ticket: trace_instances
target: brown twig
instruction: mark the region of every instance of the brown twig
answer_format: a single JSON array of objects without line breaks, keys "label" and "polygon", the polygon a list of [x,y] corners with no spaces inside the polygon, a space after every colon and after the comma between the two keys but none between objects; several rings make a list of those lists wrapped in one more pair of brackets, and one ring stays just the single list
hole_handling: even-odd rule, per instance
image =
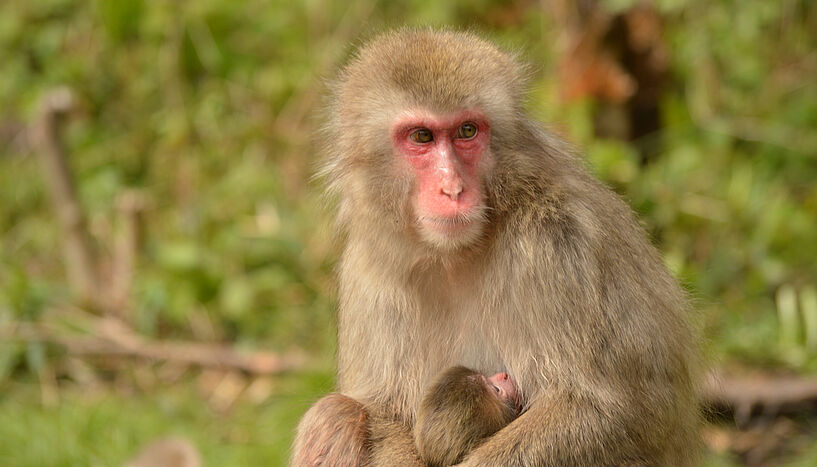
[{"label": "brown twig", "polygon": [[721,412],[725,411],[733,413],[737,424],[745,424],[750,418],[754,412],[760,412],[766,415],[774,415],[778,413],[801,409],[808,406],[814,407],[817,402],[817,377],[775,376],[736,377],[717,373],[712,373],[708,379],[703,391],[702,400],[705,406]]},{"label": "brown twig", "polygon": [[0,335],[4,339],[50,342],[65,348],[68,353],[77,356],[91,356],[128,357],[151,360],[166,361],[201,367],[235,369],[258,375],[276,374],[301,367],[304,361],[302,356],[295,354],[281,355],[262,351],[240,352],[229,346],[190,342],[152,340],[139,335],[129,329],[120,321],[107,318],[102,320],[94,333],[85,335],[61,333],[42,325],[26,323],[17,323],[0,327]]},{"label": "brown twig", "polygon": [[32,141],[40,152],[45,181],[51,194],[53,208],[64,234],[64,251],[67,276],[72,290],[81,302],[99,308],[99,289],[96,274],[96,263],[86,225],[85,216],[78,199],[72,175],[68,166],[66,151],[59,133],[59,122],[61,117],[70,110],[73,104],[73,96],[67,88],[58,88],[45,95],[41,102],[38,118],[32,128]]},{"label": "brown twig", "polygon": [[146,196],[138,190],[127,190],[120,195],[117,200],[117,209],[121,224],[121,228],[115,239],[115,244],[112,261],[113,268],[109,286],[110,302],[111,309],[120,311],[119,317],[129,322],[129,299],[137,266],[142,234],[142,213],[145,209],[147,203]]}]

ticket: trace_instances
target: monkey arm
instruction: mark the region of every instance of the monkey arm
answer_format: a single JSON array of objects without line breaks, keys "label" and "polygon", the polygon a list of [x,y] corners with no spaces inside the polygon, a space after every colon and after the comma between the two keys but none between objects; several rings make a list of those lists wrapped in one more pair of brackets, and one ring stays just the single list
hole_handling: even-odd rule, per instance
[{"label": "monkey arm", "polygon": [[340,467],[389,466],[393,465],[424,467],[414,443],[414,438],[410,427],[375,407],[365,406],[356,400],[344,395],[336,393],[325,396],[314,404],[304,416],[299,424],[291,461],[291,467],[340,466]]},{"label": "monkey arm", "polygon": [[[630,465],[639,462],[637,440],[628,438],[626,427],[622,426],[618,414],[611,413],[599,407],[599,401],[575,396],[566,392],[548,394],[538,400],[522,415],[472,452],[460,466],[484,466],[581,465]],[[615,458],[609,457],[612,453],[618,454]],[[616,445],[616,449],[609,448]]]},{"label": "monkey arm", "polygon": [[306,413],[299,424],[290,463],[292,467],[312,467],[322,465],[355,466],[365,465],[369,458],[369,450],[367,446],[370,423],[368,411],[359,402],[342,394],[334,393],[320,399]]},{"label": "monkey arm", "polygon": [[424,467],[425,463],[421,459],[414,442],[414,437],[410,427],[398,421],[384,417],[373,416],[370,425],[368,445],[370,446],[370,459],[367,465],[373,467],[397,466],[418,467]]},{"label": "monkey arm", "polygon": [[[517,466],[568,465],[619,466],[623,465],[688,466],[700,465],[700,444],[695,431],[685,426],[695,405],[691,391],[673,391],[667,389],[686,384],[683,380],[669,380],[658,377],[641,379],[622,386],[597,380],[594,387],[577,388],[557,387],[546,389],[535,398],[527,411],[472,452],[460,466]],[[673,427],[673,421],[683,420]]]}]

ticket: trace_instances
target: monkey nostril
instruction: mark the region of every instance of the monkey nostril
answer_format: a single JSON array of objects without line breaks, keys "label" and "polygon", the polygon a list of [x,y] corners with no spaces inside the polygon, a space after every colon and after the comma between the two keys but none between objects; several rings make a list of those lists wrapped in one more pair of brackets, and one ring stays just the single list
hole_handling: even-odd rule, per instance
[{"label": "monkey nostril", "polygon": [[458,185],[454,187],[445,187],[441,189],[441,193],[455,201],[457,201],[459,196],[463,191],[462,187]]}]

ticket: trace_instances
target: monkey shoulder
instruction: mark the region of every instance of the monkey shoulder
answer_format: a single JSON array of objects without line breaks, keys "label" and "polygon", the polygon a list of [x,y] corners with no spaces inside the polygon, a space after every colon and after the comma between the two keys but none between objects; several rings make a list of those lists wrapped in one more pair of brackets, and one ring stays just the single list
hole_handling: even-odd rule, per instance
[{"label": "monkey shoulder", "polygon": [[[511,275],[507,281],[540,293],[529,296],[546,298],[561,294],[564,300],[583,306],[589,314],[569,314],[567,320],[593,320],[595,324],[608,323],[618,328],[637,322],[637,328],[666,329],[669,324],[673,327],[686,327],[688,305],[685,295],[667,270],[629,206],[615,193],[579,168],[549,188],[541,183],[529,184],[530,191],[513,211],[508,212],[500,224],[496,242],[492,247],[495,268]],[[616,329],[612,331],[630,333],[629,329]]]}]

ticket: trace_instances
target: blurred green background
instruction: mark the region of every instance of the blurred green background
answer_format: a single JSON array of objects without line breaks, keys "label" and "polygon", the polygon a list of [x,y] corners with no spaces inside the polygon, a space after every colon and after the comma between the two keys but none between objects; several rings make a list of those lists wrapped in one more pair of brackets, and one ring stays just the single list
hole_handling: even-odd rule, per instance
[{"label": "blurred green background", "polygon": [[[311,178],[320,156],[314,142],[327,82],[359,42],[387,28],[403,25],[449,25],[479,31],[532,64],[531,113],[580,148],[590,169],[630,202],[664,255],[667,264],[695,299],[711,365],[730,369],[808,374],[817,371],[817,7],[810,0],[662,0],[650,3],[647,19],[631,14],[638,3],[630,0],[566,1],[428,0],[343,2],[326,0],[280,1],[7,0],[0,3],[0,462],[4,465],[119,465],[151,439],[169,434],[189,437],[201,450],[207,465],[284,465],[297,420],[310,403],[333,387],[334,319],[333,265],[340,247],[332,235],[332,205]],[[258,376],[237,371],[205,370],[172,362],[76,354],[65,341],[93,334],[105,311],[78,300],[67,279],[64,240],[30,128],[37,122],[40,98],[59,85],[70,87],[75,100],[61,133],[101,277],[115,276],[118,246],[128,230],[122,199],[141,199],[140,238],[128,285],[113,314],[135,332],[149,339],[234,344],[237,348],[306,355],[303,365],[282,375]],[[817,461],[815,421],[800,421],[790,444],[760,457],[810,466]],[[708,436],[709,462],[716,465],[752,464],[751,452]],[[631,117],[634,104],[649,107],[647,125]],[[622,27],[637,39],[639,31],[647,45],[619,40]],[[19,329],[49,329],[48,339]]]}]

